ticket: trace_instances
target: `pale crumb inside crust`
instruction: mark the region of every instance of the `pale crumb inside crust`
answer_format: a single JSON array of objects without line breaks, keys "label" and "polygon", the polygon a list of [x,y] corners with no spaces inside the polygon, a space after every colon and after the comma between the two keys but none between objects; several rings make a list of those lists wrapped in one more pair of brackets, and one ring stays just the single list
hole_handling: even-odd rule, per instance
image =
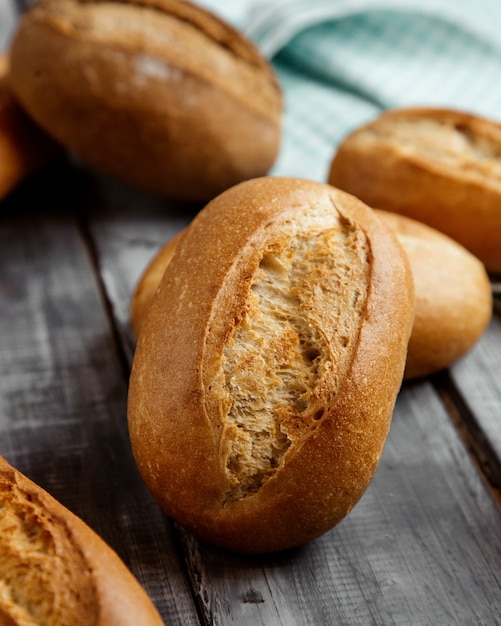
[{"label": "pale crumb inside crust", "polygon": [[225,347],[222,365],[226,396],[221,404],[230,408],[223,420],[223,450],[227,453],[226,471],[232,485],[226,501],[238,500],[255,493],[279,468],[288,450],[295,440],[304,435],[326,414],[349,367],[357,341],[366,300],[369,278],[368,244],[364,233],[355,223],[342,217],[332,205],[321,204],[307,208],[303,213],[280,223],[281,244],[269,244],[252,279],[245,314]]},{"label": "pale crumb inside crust", "polygon": [[18,626],[61,626],[61,624],[90,625],[96,622],[97,616],[93,585],[85,577],[87,567],[80,553],[73,545],[64,527],[48,513],[43,512],[38,505],[32,501],[32,497],[16,487],[4,482],[0,475],[0,623],[3,618]]}]

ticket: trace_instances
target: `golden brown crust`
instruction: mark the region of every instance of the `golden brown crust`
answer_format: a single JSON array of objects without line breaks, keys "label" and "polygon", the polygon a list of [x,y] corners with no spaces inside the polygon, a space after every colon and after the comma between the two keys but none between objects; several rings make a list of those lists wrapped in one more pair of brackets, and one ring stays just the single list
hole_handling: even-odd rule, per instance
[{"label": "golden brown crust", "polygon": [[33,123],[15,101],[8,83],[9,63],[7,55],[0,54],[0,199],[6,196],[9,192],[30,175],[44,166],[61,154],[59,147],[37,127]]},{"label": "golden brown crust", "polygon": [[173,197],[207,200],[236,182],[264,174],[271,166],[278,151],[281,130],[282,98],[273,70],[249,41],[225,23],[195,5],[173,0],[118,2],[83,2],[76,0],[42,0],[23,16],[11,46],[12,85],[21,103],[37,122],[63,144],[96,167],[138,186]]},{"label": "golden brown crust", "polygon": [[456,242],[433,228],[399,214],[376,210],[377,215],[394,230],[408,256],[413,274],[416,300],[414,324],[409,344],[404,378],[409,379],[428,375],[451,365],[465,355],[475,344],[486,329],[492,314],[492,297],[490,283],[483,264],[474,256]]},{"label": "golden brown crust", "polygon": [[[265,178],[239,184],[212,201],[187,228],[149,309],[139,339],[131,379],[129,401],[129,426],[135,457],[143,477],[161,506],[182,525],[218,545],[244,552],[275,551],[305,542],[328,530],[351,510],[363,493],[375,472],[389,427],[394,401],[401,382],[413,314],[412,283],[407,261],[396,239],[372,211],[354,198],[325,185],[293,179]],[[254,444],[263,447],[274,428],[278,428],[269,460],[245,457],[245,439],[252,424],[229,420],[235,405],[242,404],[238,385],[260,386],[259,376],[241,376],[241,371],[260,372],[261,364],[269,365],[269,394],[264,394],[263,403],[276,402],[267,413],[283,416],[279,425],[267,425],[259,436],[254,433]],[[279,369],[273,369],[275,354],[282,365],[294,363],[291,316],[304,333],[304,343],[312,348],[291,378],[305,376],[307,390],[294,393],[293,383],[275,380]],[[290,229],[297,228],[294,250],[307,241],[305,253],[291,273],[299,271],[305,281],[280,292],[284,264],[297,253],[288,248]],[[271,302],[287,330],[276,335],[277,343],[273,348],[274,320],[261,315]],[[340,285],[328,296],[340,267],[331,265],[334,257],[349,259]],[[317,248],[307,226],[324,222],[330,225],[320,233]],[[252,422],[261,411],[259,396],[251,400]],[[284,388],[293,396],[283,407],[280,395]],[[341,235],[338,244],[329,239],[331,230]],[[257,297],[263,289],[270,297],[266,303]],[[322,352],[317,370],[311,365]],[[259,283],[258,276],[269,271],[269,276]],[[263,322],[267,331],[260,333],[257,327]],[[353,305],[336,306],[352,298]],[[337,245],[337,256],[328,246]]]},{"label": "golden brown crust", "polygon": [[87,526],[46,492],[15,469],[0,457],[0,620],[2,624],[28,624],[42,623],[50,625],[71,624],[86,626],[152,625],[160,626],[163,622],[142,588],[113,550]]},{"label": "golden brown crust", "polygon": [[489,271],[501,273],[501,125],[456,110],[416,108],[388,111],[372,122],[350,134],[340,145],[332,161],[328,179],[330,183],[355,195],[373,207],[399,213],[427,224],[446,234],[460,243],[483,261]]}]

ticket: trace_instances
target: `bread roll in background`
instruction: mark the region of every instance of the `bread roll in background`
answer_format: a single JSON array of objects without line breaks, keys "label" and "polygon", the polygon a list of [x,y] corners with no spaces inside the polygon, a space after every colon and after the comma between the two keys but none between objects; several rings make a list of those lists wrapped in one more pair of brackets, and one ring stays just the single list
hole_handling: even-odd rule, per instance
[{"label": "bread roll in background", "polygon": [[501,274],[501,124],[459,111],[443,109],[412,108],[387,111],[370,123],[354,131],[341,142],[331,163],[328,182],[355,195],[372,207],[402,214],[425,223],[446,234],[464,246],[482,261],[489,272]]},{"label": "bread roll in background", "polygon": [[433,228],[404,216],[384,211],[375,211],[396,233],[409,259],[413,273],[416,302],[414,323],[409,345],[404,378],[409,379],[432,374],[453,364],[467,353],[479,339],[487,327],[492,315],[492,293],[488,275],[481,261],[456,242]]},{"label": "bread roll in background", "polygon": [[15,187],[31,175],[62,155],[62,149],[32,122],[20,107],[14,98],[8,83],[9,61],[7,55],[0,53],[0,200],[10,193]]},{"label": "bread roll in background", "polygon": [[114,551],[85,524],[45,491],[11,466],[0,456],[0,625],[41,624],[52,626],[139,626],[161,626],[163,622],[145,592]]},{"label": "bread roll in background", "polygon": [[140,333],[130,380],[128,419],[133,452],[141,474],[157,501],[171,517],[202,538],[228,549],[251,553],[271,552],[302,544],[327,531],[344,517],[362,496],[377,468],[390,425],[395,399],[401,384],[413,316],[414,293],[408,261],[393,233],[359,200],[323,184],[293,179],[268,177],[239,184],[210,202],[186,229],[149,308]]},{"label": "bread roll in background", "polygon": [[20,103],[38,124],[70,150],[95,167],[144,189],[176,198],[205,201],[237,182],[267,173],[277,156],[281,134],[282,94],[273,69],[250,41],[223,21],[195,4],[179,0],[133,0],[110,2],[82,2],[78,0],[40,0],[22,16],[11,46],[11,85]]}]

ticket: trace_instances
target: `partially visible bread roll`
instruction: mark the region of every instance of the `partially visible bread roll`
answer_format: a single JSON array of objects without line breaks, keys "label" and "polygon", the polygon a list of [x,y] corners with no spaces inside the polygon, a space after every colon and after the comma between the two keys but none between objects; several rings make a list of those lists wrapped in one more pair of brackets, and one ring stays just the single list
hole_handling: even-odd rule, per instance
[{"label": "partially visible bread roll", "polygon": [[490,272],[501,273],[501,125],[463,112],[443,109],[416,108],[395,110],[384,113],[372,122],[348,135],[338,148],[332,161],[328,178],[330,183],[355,195],[373,207],[402,214],[425,223],[446,234],[463,245],[482,261]]},{"label": "partially visible bread roll", "polygon": [[377,214],[394,230],[408,256],[413,273],[416,300],[414,324],[409,344],[404,378],[409,379],[432,374],[453,364],[466,354],[479,339],[485,330],[492,316],[492,295],[490,282],[484,266],[477,258],[456,242],[433,228],[404,216],[389,212],[377,210]]},{"label": "partially visible bread roll", "polygon": [[414,294],[408,261],[393,233],[362,202],[327,185],[301,180],[269,177],[250,181],[231,188],[207,205],[185,231],[148,310],[139,337],[130,382],[128,420],[134,455],[144,480],[164,510],[186,528],[221,547],[251,553],[277,551],[309,541],[338,523],[362,496],[376,470],[391,421],[395,399],[401,384],[413,315]]},{"label": "partially visible bread roll", "polygon": [[49,626],[161,626],[163,622],[145,592],[114,551],[86,525],[41,488],[8,464],[6,460],[0,457],[0,624],[12,626],[44,625]]},{"label": "partially visible bread roll", "polygon": [[69,0],[40,0],[22,16],[11,46],[11,84],[19,101],[38,124],[70,150],[95,167],[150,191],[178,198],[205,201],[237,182],[265,174],[276,159],[281,137],[282,96],[274,71],[252,43],[236,30],[196,4],[179,0],[121,0],[112,2]]},{"label": "partially visible bread roll", "polygon": [[8,83],[9,61],[6,55],[0,54],[0,200],[28,177],[35,172],[62,155],[60,147],[31,121],[17,103],[14,98]]}]

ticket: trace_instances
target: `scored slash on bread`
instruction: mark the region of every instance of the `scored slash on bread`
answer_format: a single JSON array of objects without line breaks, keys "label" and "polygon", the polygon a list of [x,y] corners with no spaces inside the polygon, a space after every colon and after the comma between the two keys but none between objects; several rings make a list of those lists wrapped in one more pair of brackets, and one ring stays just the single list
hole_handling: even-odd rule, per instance
[{"label": "scored slash on bread", "polygon": [[[408,349],[404,380],[426,376],[448,367],[467,354],[483,334],[491,318],[493,301],[489,279],[483,264],[462,246],[442,233],[422,223],[399,214],[375,209],[376,214],[394,231],[409,259],[413,275],[415,298],[415,317]],[[134,334],[137,338],[151,302],[184,231],[183,230],[161,247],[143,272],[132,295],[130,309],[130,322]]]},{"label": "scored slash on bread", "polygon": [[39,486],[15,469],[0,456],[0,624],[12,626],[35,626],[41,624],[49,626],[161,626],[163,622],[145,592],[114,551],[79,518],[74,515]]},{"label": "scored slash on bread", "polygon": [[36,122],[63,145],[93,166],[146,190],[182,199],[206,201],[224,189],[242,180],[266,174],[276,158],[281,136],[282,94],[272,67],[243,35],[211,13],[193,3],[176,0],[125,0],[112,2],[68,0],[40,0],[22,15],[10,49],[12,87],[19,101]]},{"label": "scored slash on bread", "polygon": [[401,214],[427,224],[444,233],[465,247],[484,263],[489,272],[501,273],[501,125],[493,121],[460,111],[428,108],[409,108],[387,111],[368,124],[353,131],[339,145],[332,160],[328,177],[329,183],[358,197],[372,207]]},{"label": "scored slash on bread", "polygon": [[411,273],[405,256],[393,233],[362,202],[327,185],[287,178],[262,178],[235,186],[210,202],[187,228],[178,245],[142,325],[132,371],[129,396],[129,427],[135,458],[143,478],[160,505],[182,525],[215,544],[242,552],[270,552],[301,544],[327,531],[348,513],[365,491],[378,465],[391,420],[395,398],[400,387],[414,311]]}]

